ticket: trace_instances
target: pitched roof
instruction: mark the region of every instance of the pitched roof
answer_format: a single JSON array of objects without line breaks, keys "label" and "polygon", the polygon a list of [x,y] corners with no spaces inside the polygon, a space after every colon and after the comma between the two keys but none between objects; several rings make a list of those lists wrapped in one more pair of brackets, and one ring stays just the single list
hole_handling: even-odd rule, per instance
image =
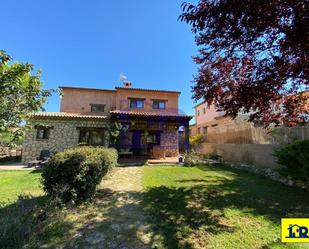
[{"label": "pitched roof", "polygon": [[34,113],[30,114],[32,118],[70,118],[74,118],[91,119],[104,119],[108,118],[108,116],[100,115],[91,115],[75,113],[61,112],[37,112],[39,113]]},{"label": "pitched roof", "polygon": [[154,92],[158,92],[173,93],[181,94],[181,92],[179,91],[167,90],[151,89],[136,88],[128,87],[115,87],[115,89],[128,90],[143,91]]},{"label": "pitched roof", "polygon": [[59,86],[59,88],[64,89],[72,89],[87,90],[101,91],[116,92],[116,90],[108,89],[91,88],[84,87],[68,86]]},{"label": "pitched roof", "polygon": [[59,88],[64,89],[75,89],[86,90],[103,91],[116,92],[117,89],[124,90],[144,91],[151,92],[157,92],[174,93],[181,94],[181,92],[179,91],[168,90],[152,89],[135,88],[129,87],[115,87],[116,90],[109,89],[91,88],[84,87],[68,86],[59,86]]},{"label": "pitched roof", "polygon": [[190,118],[190,119],[194,116],[190,115],[189,115],[174,113],[159,113],[153,112],[135,111],[128,111],[116,110],[112,110],[114,111],[110,111],[110,115],[115,114],[131,116],[150,117],[167,117],[184,118]]}]

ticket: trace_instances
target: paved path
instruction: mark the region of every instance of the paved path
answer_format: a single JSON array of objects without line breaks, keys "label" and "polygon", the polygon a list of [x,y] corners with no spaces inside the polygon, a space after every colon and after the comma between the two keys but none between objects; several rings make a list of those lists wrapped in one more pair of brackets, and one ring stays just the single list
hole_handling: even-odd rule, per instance
[{"label": "paved path", "polygon": [[146,223],[142,203],[142,193],[143,189],[142,184],[142,167],[118,167],[113,170],[111,174],[107,179],[103,180],[98,191],[98,196],[96,199],[96,206],[102,215],[102,220],[99,222],[84,224],[84,228],[79,235],[74,235],[82,237],[79,244],[80,248],[126,249],[146,249],[151,248],[150,245],[151,235],[149,231],[150,230]]},{"label": "paved path", "polygon": [[12,164],[10,165],[0,165],[0,170],[33,170],[36,168],[34,167],[28,167],[24,165],[20,164]]}]

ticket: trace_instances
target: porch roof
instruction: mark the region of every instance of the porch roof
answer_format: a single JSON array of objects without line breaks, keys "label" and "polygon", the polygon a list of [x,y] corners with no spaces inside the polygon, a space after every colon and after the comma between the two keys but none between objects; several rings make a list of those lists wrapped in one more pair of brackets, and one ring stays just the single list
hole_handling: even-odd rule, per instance
[{"label": "porch roof", "polygon": [[60,112],[38,112],[36,113],[32,113],[29,115],[33,118],[72,118],[91,119],[107,119],[108,117],[109,116],[101,115],[92,115],[76,113]]},{"label": "porch roof", "polygon": [[152,112],[136,111],[132,111],[116,110],[112,110],[114,111],[110,111],[110,113],[113,117],[113,115],[118,115],[130,117],[157,117],[162,118],[160,117],[171,118],[179,118],[191,120],[190,119],[194,116],[190,115],[174,113],[160,113]]}]

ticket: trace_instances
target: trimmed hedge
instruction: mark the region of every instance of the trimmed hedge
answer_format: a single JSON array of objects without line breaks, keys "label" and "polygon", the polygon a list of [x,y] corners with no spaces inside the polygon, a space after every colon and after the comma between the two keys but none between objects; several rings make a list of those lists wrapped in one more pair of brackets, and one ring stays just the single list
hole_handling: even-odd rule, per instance
[{"label": "trimmed hedge", "polygon": [[50,159],[46,166],[44,166],[42,174],[42,181],[45,192],[55,200],[65,204],[68,203],[78,204],[90,200],[94,197],[96,191],[96,187],[101,181],[104,175],[106,175],[109,170],[117,164],[118,155],[116,149],[96,147],[78,147],[66,150],[56,154],[52,157]]},{"label": "trimmed hedge", "polygon": [[293,180],[297,180],[302,181],[309,184],[309,140],[303,140],[301,141],[297,141],[291,144],[289,144],[275,151],[274,154],[277,158],[278,164],[282,166],[278,172],[284,176],[290,176]]}]

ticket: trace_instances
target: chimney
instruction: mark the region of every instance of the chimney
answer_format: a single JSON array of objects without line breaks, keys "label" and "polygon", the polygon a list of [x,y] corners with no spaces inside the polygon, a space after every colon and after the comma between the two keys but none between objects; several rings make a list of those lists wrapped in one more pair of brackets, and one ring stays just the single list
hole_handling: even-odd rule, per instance
[{"label": "chimney", "polygon": [[123,83],[124,87],[128,88],[132,87],[132,83],[129,81],[124,81]]}]

